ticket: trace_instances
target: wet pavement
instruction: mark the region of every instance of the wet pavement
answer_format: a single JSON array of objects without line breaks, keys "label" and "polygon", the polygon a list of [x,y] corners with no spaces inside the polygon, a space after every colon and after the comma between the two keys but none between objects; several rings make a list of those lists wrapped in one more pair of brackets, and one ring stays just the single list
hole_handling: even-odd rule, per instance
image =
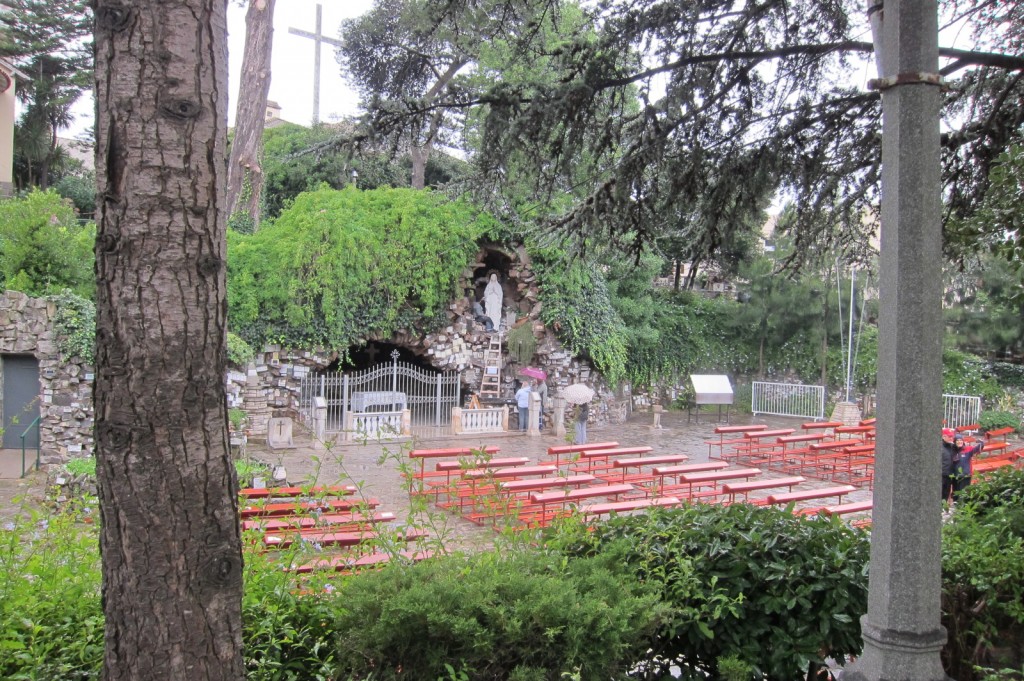
[{"label": "wet pavement", "polygon": [[[379,510],[395,512],[401,522],[410,512],[410,498],[402,476],[403,467],[412,465],[408,455],[411,449],[498,446],[502,457],[527,457],[533,463],[547,459],[547,447],[567,444],[571,439],[556,436],[549,429],[534,437],[518,432],[468,436],[423,437],[380,443],[322,445],[314,442],[303,429],[295,428],[295,448],[272,450],[263,445],[248,444],[246,455],[270,465],[284,465],[290,484],[357,484],[363,497],[380,500]],[[690,464],[709,460],[709,448],[705,441],[719,438],[713,433],[716,426],[725,424],[703,416],[700,422],[688,421],[686,413],[668,412],[661,415],[661,428],[653,428],[653,416],[648,413],[635,414],[623,424],[588,427],[588,442],[616,441],[622,446],[650,446],[652,455],[687,454]],[[458,546],[469,549],[487,545],[495,539],[494,531],[432,506],[428,524],[436,526],[436,534]],[[801,420],[733,414],[730,420],[731,425],[762,423],[771,428],[800,428]],[[795,487],[793,491],[832,486],[840,483],[808,477],[808,481]],[[844,503],[871,500],[871,490],[863,487],[843,498]],[[833,499],[797,505],[808,506],[836,503]],[[762,477],[781,477],[783,473],[767,470]],[[423,524],[423,518],[419,517],[416,524]]]}]

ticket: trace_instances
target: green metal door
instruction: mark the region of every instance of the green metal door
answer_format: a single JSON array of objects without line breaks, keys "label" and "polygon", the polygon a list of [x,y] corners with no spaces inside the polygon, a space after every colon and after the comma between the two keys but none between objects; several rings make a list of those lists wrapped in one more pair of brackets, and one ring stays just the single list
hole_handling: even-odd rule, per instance
[{"label": "green metal door", "polygon": [[[22,443],[21,436],[39,415],[40,382],[38,360],[30,355],[1,355],[0,360],[0,374],[3,384],[2,397],[3,425],[3,448],[20,448]],[[38,444],[37,428],[33,427],[25,437],[24,444],[34,449]]]}]

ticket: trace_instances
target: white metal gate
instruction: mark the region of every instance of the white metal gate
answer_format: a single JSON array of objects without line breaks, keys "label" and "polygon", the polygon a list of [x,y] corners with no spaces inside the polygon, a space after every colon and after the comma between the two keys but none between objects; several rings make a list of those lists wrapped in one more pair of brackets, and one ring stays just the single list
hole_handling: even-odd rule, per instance
[{"label": "white metal gate", "polygon": [[308,424],[312,423],[314,397],[324,397],[327,405],[327,430],[332,433],[342,430],[349,412],[390,414],[399,413],[404,409],[410,409],[412,429],[427,427],[437,428],[450,425],[452,408],[460,404],[460,384],[458,372],[443,372],[424,369],[410,363],[398,361],[399,354],[397,350],[391,353],[392,362],[379,364],[365,370],[345,373],[339,372],[309,373],[301,379],[299,400],[301,414]]},{"label": "white metal gate", "polygon": [[945,426],[951,428],[978,423],[981,406],[981,397],[973,396],[943,394],[944,410],[943,415]]},{"label": "white metal gate", "polygon": [[825,386],[758,382],[752,382],[752,391],[751,410],[753,415],[761,414],[798,417],[819,420],[824,419],[825,399]]}]

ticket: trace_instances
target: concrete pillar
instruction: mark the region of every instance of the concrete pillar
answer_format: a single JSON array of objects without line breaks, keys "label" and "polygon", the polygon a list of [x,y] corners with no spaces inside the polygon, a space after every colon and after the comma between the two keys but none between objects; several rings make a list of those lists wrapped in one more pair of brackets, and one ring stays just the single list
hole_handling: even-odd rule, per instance
[{"label": "concrete pillar", "polygon": [[528,415],[528,429],[527,434],[531,436],[540,436],[539,422],[541,409],[541,402],[540,395],[534,392],[530,392],[530,397]]},{"label": "concrete pillar", "polygon": [[566,402],[564,398],[560,397],[555,397],[552,402],[554,414],[553,417],[553,422],[554,433],[557,437],[561,438],[566,435],[565,420]]},{"label": "concrete pillar", "polygon": [[947,634],[940,624],[941,546],[939,429],[941,424],[941,350],[943,330],[941,316],[941,242],[939,130],[940,91],[938,85],[937,0],[886,0],[883,11],[871,14],[881,78],[875,83],[882,92],[883,118],[880,315],[876,463],[867,614],[861,619],[864,653],[843,677],[846,681],[936,681],[946,679],[939,654]]},{"label": "concrete pillar", "polygon": [[10,196],[13,192],[13,135],[15,119],[16,85],[15,72],[5,61],[0,66],[0,196]]}]

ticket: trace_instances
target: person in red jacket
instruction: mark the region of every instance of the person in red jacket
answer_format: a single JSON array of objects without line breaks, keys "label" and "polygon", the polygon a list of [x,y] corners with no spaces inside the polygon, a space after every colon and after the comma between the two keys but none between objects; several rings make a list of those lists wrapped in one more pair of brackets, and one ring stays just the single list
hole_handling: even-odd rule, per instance
[{"label": "person in red jacket", "polygon": [[960,493],[971,484],[972,462],[973,457],[982,451],[985,443],[979,441],[971,445],[967,445],[962,435],[958,433],[954,438],[954,446],[956,453],[953,474],[954,479],[953,488],[953,497],[955,501]]}]

